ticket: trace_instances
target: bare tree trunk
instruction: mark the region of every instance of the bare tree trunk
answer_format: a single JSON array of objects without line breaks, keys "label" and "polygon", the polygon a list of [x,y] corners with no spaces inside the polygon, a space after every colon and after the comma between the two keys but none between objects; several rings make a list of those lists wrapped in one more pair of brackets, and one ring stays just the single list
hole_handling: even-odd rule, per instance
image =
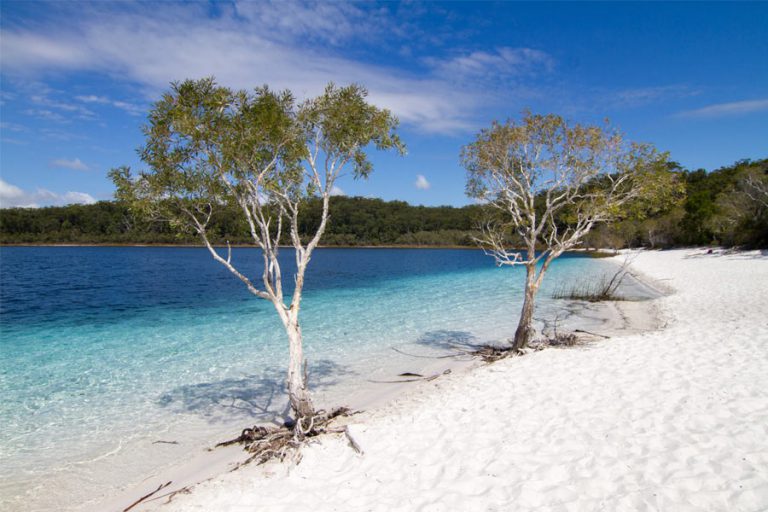
[{"label": "bare tree trunk", "polygon": [[283,321],[289,340],[289,361],[287,382],[290,405],[298,420],[313,416],[315,412],[308,389],[304,367],[305,362],[303,354],[302,339],[302,335],[297,316],[289,312]]},{"label": "bare tree trunk", "polygon": [[533,317],[535,301],[535,297],[538,287],[536,281],[536,265],[535,264],[526,264],[526,275],[525,296],[518,326],[515,333],[513,348],[516,350],[521,350],[527,347],[535,332],[533,325]]}]

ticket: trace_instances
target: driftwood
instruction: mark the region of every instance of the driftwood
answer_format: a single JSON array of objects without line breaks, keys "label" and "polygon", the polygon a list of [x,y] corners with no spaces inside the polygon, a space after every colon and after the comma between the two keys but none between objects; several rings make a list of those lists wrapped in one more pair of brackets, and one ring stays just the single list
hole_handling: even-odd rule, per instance
[{"label": "driftwood", "polygon": [[171,503],[174,498],[175,498],[177,494],[189,494],[192,492],[190,488],[191,487],[184,487],[182,488],[162,496],[158,497],[158,499],[161,497],[167,496],[168,498],[165,504]]},{"label": "driftwood", "polygon": [[358,454],[363,455],[363,451],[359,444],[353,437],[349,430],[348,426],[344,428],[344,433],[349,442],[350,445]]},{"label": "driftwood", "polygon": [[164,484],[161,484],[156,490],[151,492],[140,498],[124,509],[123,508],[123,512],[127,512],[147,499],[151,497],[161,490],[169,486],[173,482],[169,481]]},{"label": "driftwood", "polygon": [[[552,347],[558,348],[565,347],[572,347],[581,344],[582,341],[576,333],[583,333],[606,338],[609,337],[581,330],[576,330],[572,333],[556,333],[552,336],[534,341],[530,343],[530,349],[537,351]],[[500,346],[485,345],[470,353],[472,356],[481,358],[485,363],[492,363],[508,357],[524,355],[531,350],[518,350],[512,344],[505,346]]]},{"label": "driftwood", "polygon": [[280,427],[274,427],[256,426],[244,429],[239,437],[216,444],[216,448],[236,444],[242,444],[245,450],[251,454],[246,460],[235,467],[233,471],[244,465],[252,463],[259,465],[274,459],[282,461],[288,456],[297,454],[300,447],[310,438],[316,437],[324,433],[342,433],[342,431],[330,428],[329,424],[335,418],[354,414],[348,408],[342,407],[327,413],[320,411],[314,416],[303,418],[296,422],[288,422]]},{"label": "driftwood", "polygon": [[558,333],[553,336],[540,340],[536,344],[535,349],[540,350],[549,347],[570,347],[578,344],[580,340],[578,336],[574,333]]},{"label": "driftwood", "polygon": [[487,345],[479,348],[472,352],[472,356],[479,357],[486,363],[491,363],[510,356],[518,355],[518,351],[511,345],[502,347]]},{"label": "driftwood", "polygon": [[409,377],[413,376],[414,378],[403,379],[397,380],[376,380],[368,379],[368,382],[375,383],[383,383],[387,384],[392,383],[403,383],[423,381],[430,381],[434,380],[442,375],[446,375],[451,373],[451,369],[447,369],[439,374],[434,374],[430,376],[425,376],[418,374],[407,372],[398,375],[400,376]]},{"label": "driftwood", "polygon": [[416,358],[431,359],[441,359],[457,357],[469,354],[465,351],[460,351],[455,353],[444,355],[432,356],[413,354],[403,351],[395,347],[389,347],[394,351],[407,356]]},{"label": "driftwood", "polygon": [[600,334],[584,330],[579,329],[575,329],[574,332],[579,333],[589,334],[590,335],[600,337],[606,339],[610,339],[610,336]]}]

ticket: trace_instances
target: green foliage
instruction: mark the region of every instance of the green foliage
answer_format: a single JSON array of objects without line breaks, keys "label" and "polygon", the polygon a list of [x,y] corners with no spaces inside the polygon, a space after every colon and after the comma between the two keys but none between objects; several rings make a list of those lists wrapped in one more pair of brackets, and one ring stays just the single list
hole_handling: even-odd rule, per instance
[{"label": "green foliage", "polygon": [[696,245],[715,243],[754,246],[765,246],[768,241],[768,221],[765,207],[752,200],[745,194],[744,181],[750,175],[765,176],[768,171],[768,158],[759,161],[741,160],[730,166],[721,168],[709,173],[701,169],[686,175],[688,192],[683,206],[685,213],[680,222],[680,232],[676,242],[681,244]]},{"label": "green foliage", "polygon": [[742,161],[736,165],[730,180],[723,191],[716,196],[713,212],[706,221],[706,226],[713,234],[716,240],[726,245],[739,245],[764,247],[768,245],[768,161],[756,162]]},{"label": "green foliage", "polygon": [[305,102],[301,107],[297,115],[298,125],[303,132],[305,140],[312,141],[315,133],[322,133],[322,137],[316,142],[320,149],[332,160],[350,160],[355,178],[368,176],[372,170],[372,165],[367,156],[364,148],[371,143],[379,150],[395,149],[403,155],[406,148],[394,130],[398,123],[389,111],[368,104],[366,100],[368,93],[364,87],[354,84],[348,87],[338,88],[332,83],[327,86],[323,95]]},{"label": "green foliage", "polygon": [[526,111],[521,119],[493,123],[490,128],[481,130],[472,143],[462,148],[461,160],[467,171],[467,194],[489,205],[489,215],[483,222],[482,244],[494,254],[498,264],[520,264],[519,252],[506,250],[510,246],[526,248],[525,264],[532,265],[546,256],[545,270],[552,258],[579,244],[595,225],[626,216],[640,217],[659,210],[677,194],[667,190],[676,187],[666,168],[667,155],[646,144],[629,143],[607,124],[601,126],[572,123],[557,115],[536,115]]},{"label": "green foliage", "polygon": [[641,221],[651,217],[657,217],[681,205],[686,196],[686,181],[679,164],[672,162],[665,162],[661,161],[648,168],[639,181],[637,191],[637,196],[625,204],[617,217],[622,218],[629,218]]},{"label": "green foliage", "polygon": [[[598,226],[588,234],[583,245],[587,247],[621,248],[642,246],[659,247],[705,244],[712,241],[754,247],[768,247],[768,210],[745,196],[744,181],[754,175],[768,181],[768,159],[742,162],[711,172],[671,169],[686,186],[687,194],[664,210],[657,208],[640,217],[626,216],[618,222]],[[323,245],[363,246],[388,245],[456,245],[474,247],[473,228],[484,214],[482,206],[475,205],[458,208],[447,206],[432,207],[414,206],[398,201],[339,196],[331,198],[332,220],[322,240]],[[199,243],[198,238],[191,234],[178,235],[165,223],[151,222],[132,215],[125,203],[103,201],[96,204],[41,208],[16,208],[0,210],[0,243]],[[208,230],[213,242],[251,243],[247,226],[238,207],[226,206],[212,220]],[[320,222],[321,202],[317,199],[308,201],[299,218],[302,237],[308,236]]]},{"label": "green foliage", "polygon": [[175,83],[154,106],[144,129],[146,143],[140,150],[141,160],[150,167],[135,178],[127,168],[114,169],[109,173],[117,189],[116,198],[126,203],[138,217],[165,221],[181,235],[196,233],[206,239],[209,225],[234,207],[239,207],[255,241],[261,244],[281,235],[279,231],[284,216],[293,225],[302,202],[315,197],[328,197],[334,180],[348,163],[355,177],[367,177],[372,168],[366,152],[367,145],[404,152],[404,146],[396,134],[397,120],[390,112],[366,103],[367,91],[358,85],[338,88],[331,83],[322,95],[297,106],[290,92],[273,92],[266,86],[251,92],[231,90],[217,85],[213,78]]},{"label": "green foliage", "polygon": [[204,232],[214,213],[236,204],[235,196],[249,193],[248,185],[258,179],[260,190],[253,193],[267,194],[277,188],[285,188],[289,193],[298,194],[303,175],[298,163],[307,153],[294,118],[294,101],[289,92],[275,93],[265,87],[250,93],[235,91],[217,85],[212,78],[191,80],[172,84],[171,89],[154,105],[144,130],[146,143],[139,151],[142,160],[150,168],[134,178],[128,168],[110,170],[110,176],[116,186],[116,198],[126,203],[138,217],[165,221],[176,231],[183,234]]},{"label": "green foliage", "polygon": [[[452,245],[473,246],[472,229],[480,210],[479,205],[456,208],[448,206],[431,207],[413,206],[401,201],[387,201],[366,198],[337,196],[330,199],[333,218],[322,240],[325,245],[361,246],[390,245]],[[166,222],[155,222],[133,215],[125,203],[104,201],[95,204],[40,208],[17,208],[0,210],[0,243],[136,243],[140,244],[167,243],[192,244],[199,243],[198,237],[191,233],[178,235]],[[209,236],[214,243],[252,243],[242,212],[234,205],[219,210],[208,227]],[[299,218],[301,237],[309,237],[319,224],[323,204],[318,198],[308,201]],[[291,243],[286,237],[282,243]]]}]

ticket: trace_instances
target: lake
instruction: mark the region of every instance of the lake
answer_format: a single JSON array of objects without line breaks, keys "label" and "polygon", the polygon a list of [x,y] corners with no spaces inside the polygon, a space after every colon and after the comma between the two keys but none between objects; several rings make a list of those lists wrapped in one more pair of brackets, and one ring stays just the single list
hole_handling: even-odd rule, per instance
[{"label": "lake", "polygon": [[[241,283],[200,248],[134,247],[4,247],[0,249],[0,489],[0,510],[67,510],[106,495],[219,440],[235,436],[243,426],[281,418],[285,412],[284,377],[288,341],[271,304],[250,295]],[[476,250],[384,249],[319,249],[308,269],[301,319],[312,386],[321,405],[338,405],[349,389],[358,389],[371,380],[396,377],[404,361],[394,349],[427,356],[467,345],[495,341],[512,336],[521,304],[524,275],[523,268],[496,268],[491,258]],[[537,318],[551,320],[570,311],[570,303],[549,298],[558,284],[610,272],[611,262],[568,253],[555,262],[541,291]],[[260,276],[260,254],[256,249],[235,248],[232,261],[250,276]],[[290,282],[293,253],[286,249],[283,253],[285,281]],[[172,440],[178,444],[156,444],[157,440]]]}]

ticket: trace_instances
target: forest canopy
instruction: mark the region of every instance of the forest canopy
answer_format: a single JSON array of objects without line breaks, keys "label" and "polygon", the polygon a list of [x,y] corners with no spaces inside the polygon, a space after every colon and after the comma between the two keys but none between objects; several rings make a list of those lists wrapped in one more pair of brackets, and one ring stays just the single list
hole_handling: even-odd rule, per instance
[{"label": "forest canopy", "polygon": [[[768,159],[754,161],[743,160],[711,172],[686,170],[675,164],[670,164],[669,176],[680,184],[675,193],[651,204],[636,203],[628,206],[618,222],[598,226],[587,237],[584,246],[615,248],[644,246],[653,247],[718,244],[730,246],[768,247]],[[357,197],[336,196],[331,199],[331,222],[321,242],[328,246],[402,245],[407,246],[475,246],[476,227],[481,215],[482,205],[429,207],[411,205],[405,202]],[[178,235],[163,223],[142,221],[131,215],[127,206],[117,201],[102,201],[94,204],[38,208],[13,208],[0,210],[0,244],[44,243],[123,244],[195,244],[199,241],[192,235]],[[215,243],[248,243],[249,236],[238,211],[222,211],[212,222],[211,233]],[[321,204],[308,203],[300,219],[300,232],[309,233],[319,220]]]}]

